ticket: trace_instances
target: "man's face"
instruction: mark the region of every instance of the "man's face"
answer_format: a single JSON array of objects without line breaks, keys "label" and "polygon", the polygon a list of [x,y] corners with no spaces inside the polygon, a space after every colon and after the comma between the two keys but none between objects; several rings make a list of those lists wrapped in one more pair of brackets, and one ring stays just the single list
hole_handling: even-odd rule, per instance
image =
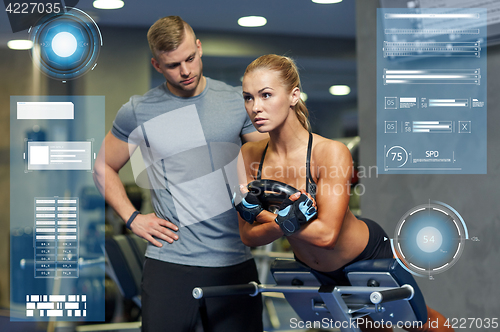
[{"label": "man's face", "polygon": [[201,93],[205,87],[205,83],[202,72],[202,59],[201,61],[202,51],[201,43],[198,39],[195,42],[193,34],[185,31],[185,37],[183,41],[176,50],[168,52],[158,52],[156,58],[152,58],[151,62],[155,69],[165,77],[169,90],[174,94],[181,97],[190,97],[195,96]]}]

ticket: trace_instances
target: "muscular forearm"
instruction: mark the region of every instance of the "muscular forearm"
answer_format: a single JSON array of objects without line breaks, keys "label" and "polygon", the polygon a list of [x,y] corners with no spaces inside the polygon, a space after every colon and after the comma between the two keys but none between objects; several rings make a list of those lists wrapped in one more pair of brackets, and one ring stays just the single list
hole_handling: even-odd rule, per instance
[{"label": "muscular forearm", "polygon": [[329,225],[322,221],[321,219],[317,218],[301,228],[298,232],[289,236],[299,241],[306,243],[311,244],[318,247],[326,249],[333,249],[337,241],[339,232],[335,230]]},{"label": "muscular forearm", "polygon": [[[94,173],[94,180],[99,190],[103,195],[108,203],[118,214],[125,222],[128,220],[135,210],[135,209],[126,194],[125,189],[116,171],[112,168],[108,166],[102,166],[99,170]],[[133,222],[130,226],[133,233],[147,240],[156,246],[161,247],[162,245],[155,237],[171,243],[179,238],[174,232],[178,230],[177,226],[170,222],[157,217],[154,213],[144,215],[137,215]]]},{"label": "muscular forearm", "polygon": [[125,189],[117,172],[107,165],[102,165],[95,168],[94,176],[94,182],[106,201],[117,213],[122,219],[126,222],[135,210],[133,205],[127,195]]},{"label": "muscular forearm", "polygon": [[266,211],[262,211],[257,217],[253,224],[250,224],[244,221],[240,217],[240,233],[243,243],[248,246],[253,247],[264,245],[268,244],[283,236],[283,233],[278,225],[274,221],[276,215],[270,212]]},{"label": "muscular forearm", "polygon": [[[126,223],[136,210],[127,196],[125,189],[118,175],[118,171],[123,167],[129,159],[130,154],[136,147],[129,144],[118,139],[110,132],[106,137],[97,157],[94,170],[94,180],[98,189],[105,198],[108,203]],[[178,230],[178,226],[166,220],[157,217],[155,213],[151,213],[145,215],[137,214],[128,226],[133,233],[145,239],[156,246],[161,247],[162,245],[157,239],[161,239],[170,243],[178,239],[178,235],[174,233]]]},{"label": "muscular forearm", "polygon": [[[255,222],[251,224],[241,220],[240,233],[243,243],[248,246],[253,247],[265,245],[270,243],[283,236],[283,232],[274,220],[276,215],[264,210],[257,218]],[[317,219],[302,227],[298,232],[288,236],[301,242],[311,244],[318,247],[326,249],[333,249],[337,241],[339,232],[335,231],[331,227],[320,220]]]}]

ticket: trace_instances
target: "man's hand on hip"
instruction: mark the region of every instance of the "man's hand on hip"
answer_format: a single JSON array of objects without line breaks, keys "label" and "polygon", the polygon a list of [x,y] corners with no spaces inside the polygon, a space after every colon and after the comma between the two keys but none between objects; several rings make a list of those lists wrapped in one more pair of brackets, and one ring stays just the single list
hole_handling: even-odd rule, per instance
[{"label": "man's hand on hip", "polygon": [[179,230],[177,226],[169,221],[159,218],[153,213],[148,214],[144,215],[139,214],[130,225],[131,229],[133,233],[143,238],[152,244],[158,247],[162,247],[162,244],[154,238],[161,239],[169,243],[173,243],[176,239],[177,241],[179,237],[175,232]]}]

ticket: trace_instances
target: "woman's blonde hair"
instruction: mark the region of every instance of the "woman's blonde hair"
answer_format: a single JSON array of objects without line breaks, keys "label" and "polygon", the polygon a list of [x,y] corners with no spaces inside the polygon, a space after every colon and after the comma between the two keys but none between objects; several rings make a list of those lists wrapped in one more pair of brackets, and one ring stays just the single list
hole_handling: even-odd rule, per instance
[{"label": "woman's blonde hair", "polygon": [[[245,75],[257,69],[265,69],[272,70],[278,73],[280,80],[285,88],[290,92],[297,87],[301,89],[300,79],[297,67],[294,61],[289,57],[272,54],[260,56],[246,67]],[[299,121],[306,130],[311,131],[311,128],[309,120],[309,112],[303,100],[300,97],[298,103],[294,106],[294,110]]]}]

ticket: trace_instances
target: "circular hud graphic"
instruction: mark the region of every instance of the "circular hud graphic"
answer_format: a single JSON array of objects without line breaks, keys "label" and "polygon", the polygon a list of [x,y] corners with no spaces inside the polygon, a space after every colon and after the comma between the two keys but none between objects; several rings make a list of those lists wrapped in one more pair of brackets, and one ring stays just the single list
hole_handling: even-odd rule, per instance
[{"label": "circular hud graphic", "polygon": [[468,237],[467,230],[464,222],[460,215],[451,207],[443,203],[435,202],[415,207],[407,212],[400,220],[396,228],[394,238],[392,242],[394,251],[404,265],[405,268],[418,275],[432,275],[444,272],[453,266],[458,260],[464,248],[464,242]]},{"label": "circular hud graphic", "polygon": [[44,16],[38,24],[30,29],[30,37],[34,45],[31,52],[33,60],[43,73],[55,79],[59,79],[64,81],[78,78],[93,68],[96,63],[102,43],[102,37],[99,28],[92,18],[84,12],[75,8],[73,8],[64,13],[53,15]]}]

